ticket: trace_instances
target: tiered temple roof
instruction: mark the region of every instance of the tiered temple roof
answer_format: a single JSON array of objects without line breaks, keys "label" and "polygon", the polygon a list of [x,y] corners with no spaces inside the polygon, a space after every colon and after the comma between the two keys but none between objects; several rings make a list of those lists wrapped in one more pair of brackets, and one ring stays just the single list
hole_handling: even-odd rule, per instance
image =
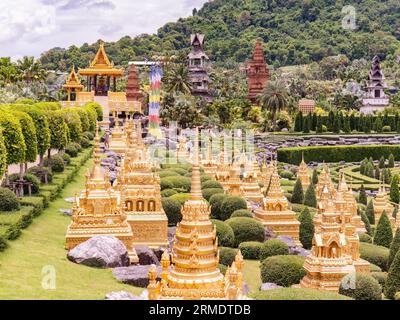
[{"label": "tiered temple roof", "polygon": [[266,86],[269,79],[269,72],[268,67],[265,61],[263,49],[261,41],[257,40],[254,51],[253,55],[253,59],[247,62],[247,68],[248,90],[248,99],[253,103],[257,102],[258,96],[263,90]]}]

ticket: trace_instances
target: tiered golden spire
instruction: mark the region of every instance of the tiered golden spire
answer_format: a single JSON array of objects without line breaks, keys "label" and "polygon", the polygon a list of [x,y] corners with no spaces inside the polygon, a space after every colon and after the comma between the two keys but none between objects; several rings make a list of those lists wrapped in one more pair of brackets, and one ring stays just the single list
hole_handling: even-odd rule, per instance
[{"label": "tiered golden spire", "polygon": [[216,230],[210,220],[210,209],[206,200],[202,197],[199,164],[199,147],[198,132],[196,128],[191,189],[190,199],[184,203],[182,210],[182,220],[177,226],[172,254],[173,267],[170,267],[170,258],[166,250],[162,257],[162,280],[160,284],[155,281],[156,272],[152,266],[149,273],[149,299],[237,299],[242,297],[241,276],[237,266],[233,266],[234,271],[230,271],[226,280],[218,268],[219,258],[217,243]]},{"label": "tiered golden spire", "polygon": [[393,207],[390,203],[386,190],[383,179],[383,177],[381,174],[379,190],[374,200],[373,201],[374,209],[375,221],[378,222],[383,212],[385,212],[393,225],[395,224],[394,218],[392,216]]},{"label": "tiered golden spire", "polygon": [[307,189],[310,184],[310,178],[307,165],[304,160],[304,153],[302,153],[302,160],[300,164],[298,169],[297,178],[300,179],[304,192]]}]

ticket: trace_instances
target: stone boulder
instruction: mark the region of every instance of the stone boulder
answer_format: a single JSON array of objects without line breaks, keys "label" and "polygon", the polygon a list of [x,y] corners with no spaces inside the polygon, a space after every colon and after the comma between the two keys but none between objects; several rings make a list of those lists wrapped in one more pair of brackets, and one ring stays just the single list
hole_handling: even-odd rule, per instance
[{"label": "stone boulder", "polygon": [[124,244],[117,238],[109,236],[96,236],[82,243],[69,251],[67,256],[70,261],[92,267],[103,268],[111,268],[127,266],[129,265],[129,258],[127,250]]},{"label": "stone boulder", "polygon": [[[119,281],[123,283],[138,287],[145,288],[147,287],[149,282],[148,279],[148,272],[150,268],[150,265],[138,265],[136,266],[122,267],[114,268],[112,271],[113,276]],[[157,266],[158,275],[157,280],[160,280],[161,267]]]},{"label": "stone boulder", "polygon": [[142,265],[150,265],[154,264],[156,265],[160,265],[159,259],[157,257],[153,250],[151,250],[148,246],[140,245],[136,245],[135,248],[137,255],[139,259],[139,264]]},{"label": "stone boulder", "polygon": [[111,292],[107,294],[106,295],[105,299],[108,300],[143,300],[142,298],[134,295],[126,291],[119,291],[115,292]]},{"label": "stone boulder", "polygon": [[261,291],[265,291],[274,289],[283,288],[283,287],[278,285],[274,283],[263,283],[260,288]]}]

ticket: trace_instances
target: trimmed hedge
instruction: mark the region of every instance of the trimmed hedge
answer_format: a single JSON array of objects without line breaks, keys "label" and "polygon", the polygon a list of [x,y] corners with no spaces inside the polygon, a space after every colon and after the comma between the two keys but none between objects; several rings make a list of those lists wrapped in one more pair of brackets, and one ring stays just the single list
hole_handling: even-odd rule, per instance
[{"label": "trimmed hedge", "polygon": [[207,188],[202,190],[203,197],[208,201],[214,194],[219,194],[224,193],[223,189],[217,188]]},{"label": "trimmed hedge", "polygon": [[[32,174],[28,173],[24,173],[23,178],[24,180],[29,182],[32,183],[31,188],[31,192],[32,194],[36,194],[39,192],[40,186],[40,182],[38,178]],[[15,173],[8,176],[9,181],[13,182],[17,180],[19,180],[20,176],[19,174]],[[28,186],[24,186],[24,194],[26,194],[27,195],[29,191]]]},{"label": "trimmed hedge", "polygon": [[171,176],[159,179],[161,180],[160,182],[161,190],[170,189],[180,189],[184,192],[189,192],[191,187],[191,179],[187,177],[183,177],[178,175],[179,176]]},{"label": "trimmed hedge", "polygon": [[385,287],[386,279],[387,281],[387,272],[371,272],[370,276],[371,275],[375,280],[377,280],[380,285],[381,285],[382,289]]},{"label": "trimmed hedge", "polygon": [[303,266],[305,259],[304,257],[291,255],[283,255],[277,256],[270,257],[262,261],[260,268],[261,270],[261,278],[263,283],[268,282],[274,283],[281,286],[288,287],[299,283],[302,278],[306,275],[306,273]]},{"label": "trimmed hedge", "polygon": [[202,184],[202,189],[206,189],[215,188],[223,189],[222,185],[218,182],[214,180],[208,180],[203,183]]},{"label": "trimmed hedge", "polygon": [[214,194],[214,195],[210,197],[209,202],[211,209],[211,217],[214,218],[219,219],[221,214],[221,205],[223,201],[226,197],[229,197],[225,194],[221,193],[219,194]]},{"label": "trimmed hedge", "polygon": [[218,239],[218,245],[224,247],[233,247],[234,243],[234,233],[232,229],[229,225],[222,221],[214,219],[211,219],[211,221],[216,227],[216,231]]},{"label": "trimmed hedge", "polygon": [[253,215],[249,210],[245,209],[241,209],[234,211],[231,216],[231,218],[240,217],[244,217],[253,218]]},{"label": "trimmed hedge", "polygon": [[338,294],[334,292],[323,290],[318,290],[302,288],[279,288],[270,290],[257,292],[257,293],[252,295],[252,298],[259,300],[351,300],[351,298]]},{"label": "trimmed hedge", "polygon": [[247,205],[246,201],[242,198],[237,196],[229,196],[229,195],[222,201],[220,209],[220,219],[222,220],[226,220],[230,218],[233,212],[234,212],[241,209],[247,209]]},{"label": "trimmed hedge", "polygon": [[338,162],[343,161],[350,162],[361,161],[365,158],[371,157],[374,159],[378,159],[382,156],[388,158],[392,153],[396,160],[400,160],[400,146],[392,145],[353,145],[351,146],[322,146],[304,147],[284,148],[278,149],[277,153],[278,155],[278,161],[296,165],[301,162],[302,154],[304,154],[304,160],[307,162],[313,161],[320,162]]},{"label": "trimmed hedge", "polygon": [[0,211],[15,211],[20,209],[20,204],[17,197],[16,196],[10,189],[1,187],[0,190]]},{"label": "trimmed hedge", "polygon": [[361,242],[360,245],[360,257],[365,260],[380,267],[383,271],[388,271],[387,267],[389,256],[389,249],[384,247],[371,244],[363,242]]},{"label": "trimmed hedge", "polygon": [[287,244],[280,240],[276,239],[271,239],[264,242],[260,250],[259,257],[260,260],[262,261],[272,256],[285,255],[289,255],[289,248]]},{"label": "trimmed hedge", "polygon": [[239,246],[239,248],[242,254],[244,259],[257,260],[258,260],[260,255],[260,251],[264,243],[252,241],[247,241],[249,242],[242,242]]},{"label": "trimmed hedge", "polygon": [[222,264],[226,266],[231,266],[235,258],[238,251],[237,249],[224,247],[220,247],[219,250],[220,260],[220,264]]},{"label": "trimmed hedge", "polygon": [[176,190],[172,189],[166,189],[162,191],[161,192],[161,196],[164,197],[169,197],[178,193]]},{"label": "trimmed hedge", "polygon": [[42,182],[40,183],[45,183],[45,175],[47,175],[47,183],[51,183],[52,181],[53,175],[49,169],[49,168],[42,166],[44,167],[37,166],[35,166],[28,169],[27,173],[33,174],[36,177]]},{"label": "trimmed hedge", "polygon": [[366,233],[359,233],[359,238],[360,242],[371,243],[372,243],[372,237]]},{"label": "trimmed hedge", "polygon": [[240,243],[245,242],[252,241],[263,242],[265,237],[265,232],[264,227],[262,223],[254,219],[245,217],[238,217],[236,218],[232,218],[226,221],[226,222],[233,230],[235,238],[234,246],[237,247]]},{"label": "trimmed hedge", "polygon": [[163,198],[161,199],[163,208],[167,216],[168,220],[168,225],[171,226],[175,226],[182,219],[181,210],[181,205],[179,201],[171,198]]},{"label": "trimmed hedge", "polygon": [[169,197],[171,199],[177,200],[181,205],[182,206],[185,202],[189,200],[190,196],[190,194],[188,193],[179,193],[175,194]]},{"label": "trimmed hedge", "polygon": [[[339,290],[339,294],[345,295],[350,297],[356,300],[382,300],[382,288],[378,281],[370,275],[366,274],[353,273],[347,275],[342,279],[341,284]],[[349,289],[349,284],[355,284],[354,289],[351,285]],[[355,283],[353,279],[355,276]]]}]

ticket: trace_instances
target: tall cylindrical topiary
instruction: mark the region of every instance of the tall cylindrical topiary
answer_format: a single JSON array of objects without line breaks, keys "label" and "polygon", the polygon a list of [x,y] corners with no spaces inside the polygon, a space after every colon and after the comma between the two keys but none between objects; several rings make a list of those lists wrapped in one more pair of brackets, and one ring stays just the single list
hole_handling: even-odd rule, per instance
[{"label": "tall cylindrical topiary", "polygon": [[395,164],[395,161],[393,153],[390,153],[388,160],[388,168],[394,168]]},{"label": "tall cylindrical topiary", "polygon": [[384,290],[384,295],[385,293],[386,298],[393,299],[395,298],[396,293],[400,292],[400,249],[395,256],[393,260],[390,268],[388,274]]},{"label": "tall cylindrical topiary", "polygon": [[377,245],[383,246],[387,248],[390,248],[390,246],[393,240],[393,235],[391,223],[385,211],[384,210],[379,220],[376,230],[374,240],[374,244]]},{"label": "tall cylindrical topiary", "polygon": [[312,183],[315,185],[319,184],[318,183],[318,173],[317,169],[314,169],[312,175]]},{"label": "tall cylindrical topiary", "polygon": [[303,204],[304,200],[304,193],[300,178],[299,180],[298,178],[297,180],[294,187],[291,200],[292,203]]},{"label": "tall cylindrical topiary", "polygon": [[4,142],[4,140],[2,132],[2,128],[0,126],[0,181],[2,177],[6,170],[7,164],[7,151]]},{"label": "tall cylindrical topiary", "polygon": [[372,236],[372,231],[371,226],[369,220],[364,211],[361,211],[360,215],[362,220],[364,223],[367,233],[371,236]]},{"label": "tall cylindrical topiary", "polygon": [[371,224],[375,224],[375,218],[374,209],[373,200],[371,199],[368,203],[367,208],[366,206],[366,211],[365,213],[370,223]]},{"label": "tall cylindrical topiary", "polygon": [[396,173],[396,175],[394,175],[391,182],[390,193],[390,200],[395,203],[398,204],[400,200],[399,183],[399,177]]},{"label": "tall cylindrical topiary", "polygon": [[[62,110],[63,118],[68,127],[69,139],[70,140],[74,142],[79,142],[84,131],[83,128],[81,121],[80,114],[82,114],[82,111],[77,111],[80,109],[78,108],[66,108]],[[86,113],[83,111],[84,112],[86,117],[82,117],[86,120],[85,128],[88,128],[89,126]]]},{"label": "tall cylindrical topiary", "polygon": [[400,248],[400,228],[397,228],[392,242],[390,246],[390,250],[388,262],[388,268],[390,268],[395,256],[399,250]]},{"label": "tall cylindrical topiary", "polygon": [[11,114],[3,111],[0,115],[0,126],[2,129],[4,140],[4,142],[7,152],[6,164],[15,164],[20,163],[25,161],[25,153],[26,147],[24,138],[21,127],[18,120]]},{"label": "tall cylindrical topiary", "polygon": [[[69,134],[69,129],[64,119],[62,111],[49,111],[47,115],[49,122],[49,126],[51,137],[50,147],[51,148],[60,150],[64,148],[68,144]],[[51,150],[49,148],[49,155]]]},{"label": "tall cylindrical topiary", "polygon": [[304,199],[304,204],[307,206],[316,208],[317,206],[317,201],[315,189],[313,184],[312,183],[308,186]]},{"label": "tall cylindrical topiary", "polygon": [[366,205],[368,204],[368,200],[366,192],[364,185],[365,184],[362,184],[359,191],[359,202],[362,204]]},{"label": "tall cylindrical topiary", "polygon": [[311,215],[308,208],[306,207],[305,207],[299,216],[300,226],[299,234],[300,240],[302,244],[305,249],[310,249],[312,246],[312,241],[314,234],[314,223],[313,223]]}]

